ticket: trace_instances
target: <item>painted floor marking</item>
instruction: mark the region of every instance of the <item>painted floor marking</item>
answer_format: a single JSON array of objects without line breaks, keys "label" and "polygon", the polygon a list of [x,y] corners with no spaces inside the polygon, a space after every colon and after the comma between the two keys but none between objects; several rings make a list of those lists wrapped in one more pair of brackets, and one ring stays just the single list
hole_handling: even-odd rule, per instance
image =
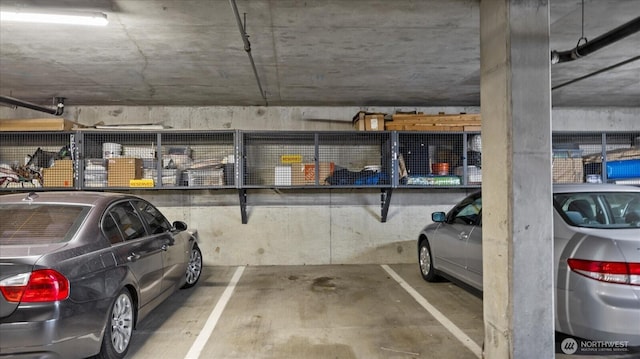
[{"label": "painted floor marking", "polygon": [[226,305],[229,301],[238,282],[243,273],[245,266],[239,266],[236,270],[233,276],[219,300],[209,316],[202,330],[192,345],[189,351],[185,357],[185,359],[198,359],[204,347],[208,341],[212,333],[216,326],[218,321],[222,314]]},{"label": "painted floor marking", "polygon": [[431,304],[412,287],[401,277],[387,265],[381,265],[382,268],[404,289],[426,310],[439,322],[457,338],[464,345],[479,358],[482,358],[482,348],[477,344],[459,328],[444,315]]}]

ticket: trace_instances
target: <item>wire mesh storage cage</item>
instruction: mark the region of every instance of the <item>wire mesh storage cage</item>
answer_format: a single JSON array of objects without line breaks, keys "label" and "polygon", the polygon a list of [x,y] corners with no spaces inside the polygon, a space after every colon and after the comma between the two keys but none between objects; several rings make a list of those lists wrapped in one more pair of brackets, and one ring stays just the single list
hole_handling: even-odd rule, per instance
[{"label": "wire mesh storage cage", "polygon": [[17,132],[0,132],[0,189],[14,190],[19,189],[29,189],[46,187],[47,189],[58,188],[72,188],[76,186],[75,148],[76,144],[74,132],[29,132],[28,136]]},{"label": "wire mesh storage cage", "polygon": [[[57,131],[0,132],[0,190],[53,189],[87,189],[164,188],[183,189],[316,187],[320,188],[343,187],[419,188],[424,187],[479,187],[482,182],[482,141],[480,132],[357,131],[197,131],[185,130],[137,131],[83,129],[74,131]],[[640,185],[640,131],[621,132],[554,132],[552,136],[552,175],[554,183],[600,182]]]},{"label": "wire mesh storage cage", "polygon": [[305,163],[315,163],[315,133],[299,132],[244,132],[242,142],[242,153],[244,166],[243,171],[243,187],[283,187],[304,185],[303,181],[296,176],[297,167]]},{"label": "wire mesh storage cage", "polygon": [[553,183],[579,183],[584,182],[599,183],[606,182],[610,183],[640,185],[640,132],[613,132],[605,133],[599,132],[585,133],[566,132],[553,134]]},{"label": "wire mesh storage cage", "polygon": [[373,133],[347,132],[243,132],[242,151],[244,164],[243,179],[243,187],[283,187],[344,186],[349,187],[372,186],[391,186],[391,160],[392,156],[390,134],[385,132]]},{"label": "wire mesh storage cage", "polygon": [[235,155],[234,132],[161,132],[153,133],[137,131],[119,132],[110,132],[97,131],[82,133],[80,150],[82,182],[82,187],[93,188],[129,188],[133,187],[144,188],[177,187],[201,188],[234,186],[234,170],[233,166]]},{"label": "wire mesh storage cage", "polygon": [[481,137],[479,133],[461,133],[407,132],[399,132],[398,137],[398,170],[399,186],[461,186],[465,185],[478,186],[482,183],[481,164]]},{"label": "wire mesh storage cage", "polygon": [[141,187],[155,187],[153,180],[143,181],[143,169],[157,168],[157,158],[156,153],[159,140],[158,134],[154,133],[134,131],[117,131],[113,132],[99,131],[87,131],[80,133],[79,154],[79,167],[81,187],[86,188],[118,188]]},{"label": "wire mesh storage cage", "polygon": [[357,187],[390,187],[392,183],[392,162],[393,158],[391,133],[387,132],[337,132],[317,133],[318,162],[312,167],[306,166],[304,170],[305,181],[318,179],[317,184],[334,186]]},{"label": "wire mesh storage cage", "polygon": [[191,188],[235,187],[235,160],[236,156],[235,149],[235,131],[205,132],[163,132],[161,136],[161,151],[162,165],[156,171],[150,170],[149,177],[161,179],[163,186],[181,186]]}]

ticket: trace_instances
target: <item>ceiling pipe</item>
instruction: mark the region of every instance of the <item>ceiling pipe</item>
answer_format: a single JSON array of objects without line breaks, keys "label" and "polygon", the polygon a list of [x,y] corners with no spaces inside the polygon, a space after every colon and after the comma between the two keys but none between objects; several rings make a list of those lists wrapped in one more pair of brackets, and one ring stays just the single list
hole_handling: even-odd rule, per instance
[{"label": "ceiling pipe", "polygon": [[620,67],[632,62],[640,60],[640,56],[636,56],[629,59],[620,62],[615,64],[598,70],[588,74],[568,81],[558,85],[552,87],[552,90],[556,90],[579,81],[592,77],[604,72],[609,71],[618,67]]},{"label": "ceiling pipe", "polygon": [[561,63],[575,60],[588,55],[602,48],[618,41],[628,36],[640,31],[640,17],[636,17],[636,18],[608,32],[570,50],[562,51],[557,51],[553,50],[551,53],[551,60],[552,64]]},{"label": "ceiling pipe", "polygon": [[[263,90],[251,51],[251,47],[246,30],[245,26],[242,21],[240,17],[238,9],[235,0],[229,0],[234,13],[237,23],[240,32],[244,43],[244,49],[247,53],[250,60],[253,71],[262,97],[265,101],[265,104],[268,105],[266,94]],[[246,24],[246,18],[245,21]]]},{"label": "ceiling pipe", "polygon": [[0,102],[37,111],[43,112],[54,115],[59,116],[63,115],[64,109],[64,97],[54,97],[54,104],[55,108],[53,109],[45,107],[35,104],[17,99],[12,97],[6,96],[0,96]]}]

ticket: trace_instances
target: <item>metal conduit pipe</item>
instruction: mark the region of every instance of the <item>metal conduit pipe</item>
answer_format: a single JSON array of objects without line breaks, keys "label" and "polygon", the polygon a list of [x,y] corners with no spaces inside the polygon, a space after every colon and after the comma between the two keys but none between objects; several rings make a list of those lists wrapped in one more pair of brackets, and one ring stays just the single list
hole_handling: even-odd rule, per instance
[{"label": "metal conduit pipe", "polygon": [[58,116],[62,115],[64,111],[64,97],[54,97],[54,104],[55,108],[53,109],[45,107],[35,104],[17,99],[12,97],[6,96],[0,96],[0,102],[20,107],[22,107]]},{"label": "metal conduit pipe", "polygon": [[240,17],[238,9],[235,0],[229,0],[234,13],[244,44],[244,49],[247,53],[259,88],[260,93],[266,104],[268,104],[266,95],[262,87],[251,51],[251,46],[244,26]]},{"label": "metal conduit pipe", "polygon": [[636,17],[636,18],[608,32],[570,50],[562,51],[551,51],[551,60],[552,64],[572,61],[585,56],[637,32],[640,31],[640,17]]}]

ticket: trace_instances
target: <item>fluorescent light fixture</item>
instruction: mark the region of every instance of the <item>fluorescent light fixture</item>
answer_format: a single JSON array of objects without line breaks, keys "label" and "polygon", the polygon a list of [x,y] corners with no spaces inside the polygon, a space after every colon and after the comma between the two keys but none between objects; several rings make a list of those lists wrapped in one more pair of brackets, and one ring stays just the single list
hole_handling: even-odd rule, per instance
[{"label": "fluorescent light fixture", "polygon": [[105,26],[109,23],[106,14],[98,12],[93,12],[85,13],[81,12],[57,13],[41,13],[17,11],[4,11],[0,11],[0,21],[32,22],[41,23],[64,24],[99,26]]}]

